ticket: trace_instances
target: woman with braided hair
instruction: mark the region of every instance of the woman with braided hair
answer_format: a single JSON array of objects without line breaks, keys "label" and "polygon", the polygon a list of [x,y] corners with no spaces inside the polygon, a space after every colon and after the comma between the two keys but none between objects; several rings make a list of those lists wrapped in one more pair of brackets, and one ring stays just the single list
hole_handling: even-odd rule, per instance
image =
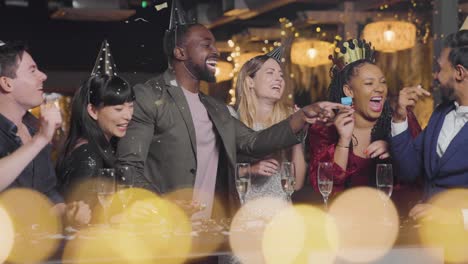
[{"label": "woman with braided hair", "polygon": [[[389,162],[389,146],[388,141],[390,137],[392,111],[388,99],[388,90],[385,77],[381,69],[374,63],[374,53],[369,43],[356,39],[345,42],[332,59],[333,65],[330,71],[332,79],[329,88],[329,102],[340,102],[343,97],[350,97],[354,108],[350,110],[344,109],[337,113],[333,126],[328,127],[313,125],[309,128],[310,142],[310,159],[309,175],[314,189],[318,192],[317,177],[317,170],[319,162],[332,162],[335,171],[333,192],[335,193],[354,186],[375,186],[375,168],[377,163]],[[419,126],[417,122],[410,121],[410,127]]]}]

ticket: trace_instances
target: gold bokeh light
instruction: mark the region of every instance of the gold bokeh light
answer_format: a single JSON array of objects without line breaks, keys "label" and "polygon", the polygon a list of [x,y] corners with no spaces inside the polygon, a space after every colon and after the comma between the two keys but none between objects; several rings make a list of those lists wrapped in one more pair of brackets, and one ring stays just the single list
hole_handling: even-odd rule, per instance
[{"label": "gold bokeh light", "polygon": [[373,188],[365,187],[357,187],[346,191],[336,198],[330,207],[329,213],[334,219],[336,224],[338,237],[338,256],[346,260],[354,262],[368,262],[373,261],[385,255],[393,246],[397,238],[399,226],[399,222],[397,210],[391,200],[382,192]]},{"label": "gold bokeh light", "polygon": [[0,259],[0,263],[2,263],[6,260],[10,253],[13,247],[14,239],[14,230],[13,223],[10,218],[6,210],[1,207],[0,208]]},{"label": "gold bokeh light", "polygon": [[419,219],[421,226],[418,230],[422,244],[428,247],[442,248],[445,256],[445,261],[452,263],[468,263],[468,238],[463,222],[462,209],[468,209],[468,190],[464,189],[453,189],[441,193],[433,197],[429,202],[432,206],[426,217]]},{"label": "gold bokeh light", "polygon": [[264,259],[262,251],[262,242],[265,228],[270,222],[276,214],[289,207],[290,205],[281,199],[272,197],[264,197],[248,201],[238,210],[232,220],[229,239],[232,250],[235,256],[244,264],[250,264],[263,263]]},{"label": "gold bokeh light", "polygon": [[8,257],[8,262],[19,263],[34,263],[43,261],[55,253],[59,245],[60,240],[52,238],[63,231],[60,218],[56,211],[52,209],[53,205],[46,196],[34,190],[22,188],[16,189],[10,189],[0,195],[0,204],[8,214],[13,224],[15,236],[13,247]]},{"label": "gold bokeh light", "polygon": [[263,250],[265,259],[267,263],[319,263],[324,264],[333,263],[336,257],[337,243],[337,231],[333,219],[319,209],[306,205],[298,205],[286,209],[278,213],[268,225],[265,230],[263,241]]},{"label": "gold bokeh light", "polygon": [[75,239],[66,244],[63,261],[82,261],[87,262],[101,259],[115,263],[166,263],[175,264],[184,263],[187,259],[191,250],[191,223],[185,212],[181,208],[170,201],[162,198],[147,190],[136,188],[131,188],[133,201],[128,207],[120,210],[114,209],[111,214],[112,221],[111,225],[94,225],[78,232]]}]

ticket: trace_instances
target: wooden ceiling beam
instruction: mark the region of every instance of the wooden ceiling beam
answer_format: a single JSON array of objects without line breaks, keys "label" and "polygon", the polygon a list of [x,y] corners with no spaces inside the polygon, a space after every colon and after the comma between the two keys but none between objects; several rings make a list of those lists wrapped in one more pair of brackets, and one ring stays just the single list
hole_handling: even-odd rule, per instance
[{"label": "wooden ceiling beam", "polygon": [[252,9],[241,13],[234,16],[223,16],[210,23],[206,25],[210,29],[218,27],[236,20],[243,20],[250,19],[256,16],[266,13],[270,11],[289,4],[296,2],[298,0],[275,0],[273,1],[266,1],[265,4],[258,8]]},{"label": "wooden ceiling beam", "polygon": [[[382,4],[382,1],[380,0],[360,0],[354,2],[354,6],[355,10],[359,10],[363,11],[368,10],[379,8]],[[407,0],[387,0],[384,2],[390,6],[391,6],[399,3],[409,1]]]},{"label": "wooden ceiling beam", "polygon": [[[339,24],[345,22],[345,13],[342,11],[301,11],[297,13],[300,20],[305,21],[311,24],[318,24],[316,23],[325,24]],[[352,13],[358,23],[363,23],[368,19],[373,17],[377,17],[377,12],[366,12],[356,11]]]}]

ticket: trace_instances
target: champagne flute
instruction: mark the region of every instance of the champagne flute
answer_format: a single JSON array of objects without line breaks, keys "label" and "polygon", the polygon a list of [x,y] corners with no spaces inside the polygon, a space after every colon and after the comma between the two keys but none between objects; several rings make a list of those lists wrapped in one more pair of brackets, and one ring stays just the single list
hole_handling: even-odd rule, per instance
[{"label": "champagne flute", "polygon": [[393,177],[392,164],[377,164],[376,167],[376,187],[384,193],[390,198],[392,194],[393,188]]},{"label": "champagne flute", "polygon": [[[43,99],[44,99],[43,103],[41,106],[41,110],[42,112],[44,108],[53,108],[59,110],[57,111],[61,111],[60,108],[60,99],[63,96],[57,93],[44,93],[43,95]],[[64,132],[63,123],[56,131],[57,134],[55,135],[60,135]]]},{"label": "champagne flute", "polygon": [[296,190],[294,189],[295,183],[295,175],[294,164],[291,162],[282,162],[281,167],[281,174],[280,172],[281,178],[281,183],[283,190],[288,196],[289,200],[291,200],[291,197],[292,193]]},{"label": "champagne flute", "polygon": [[245,203],[245,196],[250,185],[251,179],[251,173],[250,164],[248,163],[236,163],[235,178],[235,180],[236,188],[242,205],[243,204]]},{"label": "champagne flute", "polygon": [[[387,211],[388,207],[388,203],[393,191],[393,181],[392,164],[376,164],[376,184],[377,188],[381,191],[379,193],[383,201],[383,206]],[[387,225],[391,225],[392,223],[388,218],[387,214],[383,214],[383,223]]]},{"label": "champagne flute", "polygon": [[115,193],[115,170],[110,168],[102,168],[98,170],[98,178],[96,181],[96,189],[98,200],[102,207],[104,211],[105,223],[109,225],[108,216],[108,209],[112,203],[113,197]]},{"label": "champagne flute", "polygon": [[331,162],[319,162],[317,177],[318,186],[319,190],[323,197],[325,208],[328,209],[328,199],[330,194],[331,194],[333,187],[333,163]]},{"label": "champagne flute", "polygon": [[118,196],[122,204],[123,209],[125,209],[129,204],[132,198],[133,194],[131,188],[133,188],[134,184],[134,172],[133,167],[127,166],[121,166],[116,169],[117,186],[117,190]]}]

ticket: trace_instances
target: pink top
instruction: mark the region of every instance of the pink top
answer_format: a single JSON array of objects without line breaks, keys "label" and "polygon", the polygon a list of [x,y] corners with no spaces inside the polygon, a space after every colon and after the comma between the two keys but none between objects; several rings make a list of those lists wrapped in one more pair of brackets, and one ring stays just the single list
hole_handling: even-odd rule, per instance
[{"label": "pink top", "polygon": [[213,206],[219,154],[219,150],[216,137],[215,129],[211,120],[205,107],[200,101],[198,93],[193,93],[182,88],[189,106],[195,130],[196,136],[197,160],[197,166],[193,197],[193,201],[206,205],[205,209],[193,215],[192,219],[210,218]]}]

